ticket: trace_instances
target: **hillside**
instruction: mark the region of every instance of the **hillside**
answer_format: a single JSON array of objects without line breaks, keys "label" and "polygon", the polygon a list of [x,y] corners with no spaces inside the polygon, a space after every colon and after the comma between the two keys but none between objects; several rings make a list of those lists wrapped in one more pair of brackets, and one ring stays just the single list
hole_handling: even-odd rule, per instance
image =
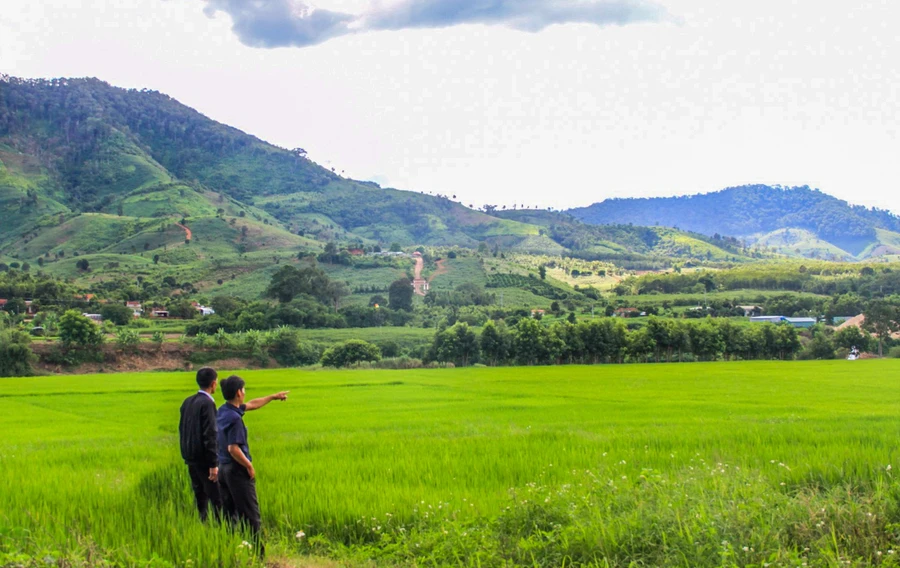
[{"label": "hillside", "polygon": [[525,209],[494,212],[497,216],[541,227],[541,234],[568,250],[571,256],[595,260],[623,261],[672,257],[719,261],[746,261],[752,258],[737,239],[718,236],[714,238],[699,234],[663,227],[649,227],[620,224],[595,225],[584,223],[567,213]]},{"label": "hillside", "polygon": [[478,241],[504,237],[514,243],[537,234],[536,228],[498,219],[467,208],[446,198],[381,188],[374,184],[345,179],[307,159],[302,149],[288,151],[211,120],[160,92],[117,89],[97,79],[19,80],[6,77],[0,84],[0,205],[12,223],[6,224],[0,237],[31,230],[47,214],[101,212],[137,217],[212,216],[220,209],[248,209],[256,204],[287,230],[300,234],[323,234],[322,226],[334,226],[336,233],[322,236],[376,243],[477,245]]},{"label": "hillside", "polygon": [[[571,209],[569,213],[587,223],[602,225],[612,223],[673,227],[706,235],[729,235],[768,246],[774,238],[778,247],[790,253],[825,258],[864,257],[878,250],[880,239],[878,229],[900,232],[900,218],[887,211],[856,206],[808,187],[787,187],[754,185],[729,188],[709,194],[664,198],[611,199],[583,208]],[[777,243],[777,236],[766,236],[786,229],[804,232],[803,243]]]},{"label": "hillside", "polygon": [[[503,253],[537,255],[548,263],[565,256],[637,270],[667,268],[680,261],[694,264],[743,262],[763,254],[745,250],[737,240],[657,227],[651,228],[622,224],[594,226],[561,213],[533,210],[503,211],[470,209],[446,196],[396,190],[342,177],[308,159],[300,147],[287,151],[209,118],[156,91],[119,89],[96,79],[24,80],[0,76],[0,231],[0,261],[9,266],[26,265],[85,284],[111,286],[173,279],[182,290],[221,291],[249,297],[257,297],[281,262],[297,262],[298,256],[320,253],[329,241],[345,249],[429,246],[436,257],[454,248],[490,250],[494,259]],[[408,268],[401,264],[371,268],[372,259],[356,258],[326,269],[356,290],[383,289]],[[487,281],[483,267],[454,268],[439,287],[453,288],[468,277]],[[500,273],[520,270],[514,266],[498,266]],[[528,270],[536,269],[535,262],[527,261]]]}]

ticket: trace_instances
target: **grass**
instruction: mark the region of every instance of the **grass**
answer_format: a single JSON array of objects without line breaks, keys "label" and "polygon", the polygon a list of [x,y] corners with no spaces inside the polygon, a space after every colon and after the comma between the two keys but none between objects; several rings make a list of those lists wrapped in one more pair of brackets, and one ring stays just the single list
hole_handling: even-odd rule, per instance
[{"label": "grass", "polygon": [[[272,558],[295,558],[310,554],[370,565],[689,566],[839,566],[895,566],[900,539],[900,488],[889,465],[899,463],[897,361],[752,363],[343,372],[247,371],[248,397],[290,388],[291,399],[247,415],[267,541]],[[0,516],[0,563],[23,557],[108,560],[131,565],[239,565],[253,562],[236,535],[197,523],[175,434],[178,404],[194,390],[191,374],[145,374],[4,380],[3,448],[0,452],[0,486],[8,487]]]}]

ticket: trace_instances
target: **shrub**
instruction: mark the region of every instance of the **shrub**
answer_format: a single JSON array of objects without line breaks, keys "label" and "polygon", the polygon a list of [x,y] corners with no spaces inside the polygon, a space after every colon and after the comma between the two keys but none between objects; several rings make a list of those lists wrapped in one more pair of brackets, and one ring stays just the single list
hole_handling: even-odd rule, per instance
[{"label": "shrub", "polygon": [[895,347],[891,347],[889,351],[887,356],[891,358],[900,358],[900,346],[893,346]]},{"label": "shrub", "polygon": [[343,367],[364,361],[376,362],[381,360],[381,353],[377,346],[362,340],[350,340],[332,347],[326,350],[322,356],[321,360],[322,366],[339,367]]},{"label": "shrub", "polygon": [[96,347],[103,343],[104,338],[100,328],[95,322],[74,310],[69,310],[60,318],[59,325],[59,337],[64,347]]},{"label": "shrub", "polygon": [[135,352],[140,342],[140,337],[137,331],[129,328],[118,328],[116,335],[116,346],[120,351],[127,352]]},{"label": "shrub", "polygon": [[320,359],[321,353],[314,345],[301,343],[297,331],[289,328],[283,328],[276,331],[269,347],[269,353],[280,365],[289,367],[310,365],[316,363]]}]

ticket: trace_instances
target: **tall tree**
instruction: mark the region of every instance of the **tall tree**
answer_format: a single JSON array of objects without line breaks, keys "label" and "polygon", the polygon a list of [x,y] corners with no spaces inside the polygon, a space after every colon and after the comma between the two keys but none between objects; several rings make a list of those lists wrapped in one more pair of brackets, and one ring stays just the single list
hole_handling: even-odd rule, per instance
[{"label": "tall tree", "polygon": [[388,290],[389,298],[389,305],[391,309],[400,310],[411,311],[413,307],[412,302],[414,292],[411,281],[407,278],[401,278],[391,283]]},{"label": "tall tree", "polygon": [[893,333],[900,330],[900,311],[898,307],[884,300],[875,300],[870,303],[868,307],[864,312],[865,320],[863,325],[864,329],[873,333],[878,337],[878,351],[879,357],[883,357],[883,341]]}]

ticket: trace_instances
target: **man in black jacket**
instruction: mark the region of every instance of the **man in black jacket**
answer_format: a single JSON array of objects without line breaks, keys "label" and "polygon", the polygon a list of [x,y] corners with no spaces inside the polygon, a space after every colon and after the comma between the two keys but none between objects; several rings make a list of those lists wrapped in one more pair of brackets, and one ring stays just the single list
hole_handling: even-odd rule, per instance
[{"label": "man in black jacket", "polygon": [[201,390],[186,399],[181,406],[179,427],[181,454],[188,468],[192,486],[201,520],[206,521],[208,514],[208,504],[212,504],[214,516],[219,517],[222,511],[222,502],[218,482],[218,461],[216,407],[213,396],[217,385],[217,373],[213,368],[205,367],[197,371],[196,380]]}]

